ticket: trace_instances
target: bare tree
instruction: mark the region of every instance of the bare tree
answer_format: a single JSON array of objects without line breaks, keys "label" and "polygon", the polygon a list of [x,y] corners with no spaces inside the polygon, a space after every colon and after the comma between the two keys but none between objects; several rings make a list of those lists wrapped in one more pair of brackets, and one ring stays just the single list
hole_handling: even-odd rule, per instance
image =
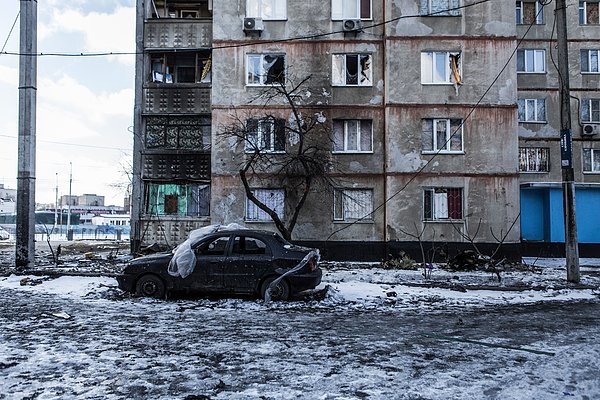
[{"label": "bare tree", "polygon": [[[250,102],[261,106],[241,117],[237,113],[232,124],[222,127],[218,134],[232,141],[234,149],[239,152],[242,147],[244,152],[239,168],[239,176],[248,199],[268,215],[284,238],[290,240],[300,214],[311,192],[324,186],[330,189],[333,185],[330,174],[333,168],[331,157],[332,133],[321,106],[314,105],[308,85],[311,76],[298,80],[289,77],[274,85],[267,87]],[[278,214],[274,208],[255,196],[251,184],[257,180],[263,180],[285,189],[288,215],[284,216]],[[282,119],[282,106],[286,115]]]}]

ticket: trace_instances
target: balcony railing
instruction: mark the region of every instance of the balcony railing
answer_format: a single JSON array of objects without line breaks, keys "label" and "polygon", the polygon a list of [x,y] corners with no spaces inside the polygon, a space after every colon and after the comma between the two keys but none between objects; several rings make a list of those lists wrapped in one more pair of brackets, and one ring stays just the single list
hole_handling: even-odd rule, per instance
[{"label": "balcony railing", "polygon": [[149,87],[145,87],[143,92],[144,110],[145,114],[211,114],[211,87],[192,87],[175,84],[158,84],[155,86]]},{"label": "balcony railing", "polygon": [[144,44],[146,49],[192,49],[207,48],[211,46],[212,42],[212,20],[186,20],[165,18],[161,19],[146,20],[145,25],[145,36]]},{"label": "balcony railing", "polygon": [[142,155],[142,178],[153,180],[210,180],[211,174],[211,158],[210,151],[203,151],[199,153],[178,151],[157,153],[146,153]]}]

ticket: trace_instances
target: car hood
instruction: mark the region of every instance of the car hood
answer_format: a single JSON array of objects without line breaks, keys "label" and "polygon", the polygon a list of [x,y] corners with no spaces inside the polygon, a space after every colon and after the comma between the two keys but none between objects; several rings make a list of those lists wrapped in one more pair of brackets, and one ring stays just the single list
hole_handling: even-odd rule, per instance
[{"label": "car hood", "polygon": [[129,265],[138,265],[154,263],[168,263],[173,256],[172,252],[168,252],[158,253],[140,257],[132,260],[129,263]]}]

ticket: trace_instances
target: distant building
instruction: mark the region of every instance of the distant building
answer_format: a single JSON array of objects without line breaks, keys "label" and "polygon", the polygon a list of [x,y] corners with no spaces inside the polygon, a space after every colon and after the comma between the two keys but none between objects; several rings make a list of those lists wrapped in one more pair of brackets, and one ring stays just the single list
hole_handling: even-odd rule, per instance
[{"label": "distant building", "polygon": [[130,218],[131,218],[129,214],[101,214],[103,215],[96,216],[92,218],[92,224],[99,226],[107,226],[105,225],[114,226],[130,226]]},{"label": "distant building", "polygon": [[16,212],[16,202],[12,200],[8,199],[1,199],[0,197],[0,214],[12,214]]},{"label": "distant building", "polygon": [[99,196],[95,194],[84,194],[80,196],[78,196],[78,205],[87,206],[104,206],[105,197],[103,196]]},{"label": "distant building", "polygon": [[62,195],[59,200],[59,205],[66,205],[64,206],[71,205],[78,205],[78,203],[79,199],[77,195]]},{"label": "distant building", "polygon": [[0,184],[0,199],[7,200],[11,200],[16,203],[16,189],[12,189],[6,188],[5,189],[4,184]]}]

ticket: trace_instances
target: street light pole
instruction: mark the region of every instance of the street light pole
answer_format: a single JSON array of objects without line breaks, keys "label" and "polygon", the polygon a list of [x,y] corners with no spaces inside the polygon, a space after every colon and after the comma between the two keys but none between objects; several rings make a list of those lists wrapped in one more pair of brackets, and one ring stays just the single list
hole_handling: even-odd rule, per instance
[{"label": "street light pole", "polygon": [[68,202],[67,213],[68,211],[67,218],[67,225],[66,230],[67,238],[69,235],[70,226],[71,218],[71,208],[72,198],[71,200],[72,192],[72,162],[70,162],[69,193]]},{"label": "street light pole", "polygon": [[555,11],[557,29],[558,61],[559,83],[561,110],[560,117],[561,125],[560,138],[563,196],[563,200],[565,231],[565,249],[567,273],[567,281],[575,283],[580,283],[578,241],[575,208],[575,193],[574,172],[572,158],[572,130],[570,100],[569,68],[566,13],[566,0],[556,0]]}]

